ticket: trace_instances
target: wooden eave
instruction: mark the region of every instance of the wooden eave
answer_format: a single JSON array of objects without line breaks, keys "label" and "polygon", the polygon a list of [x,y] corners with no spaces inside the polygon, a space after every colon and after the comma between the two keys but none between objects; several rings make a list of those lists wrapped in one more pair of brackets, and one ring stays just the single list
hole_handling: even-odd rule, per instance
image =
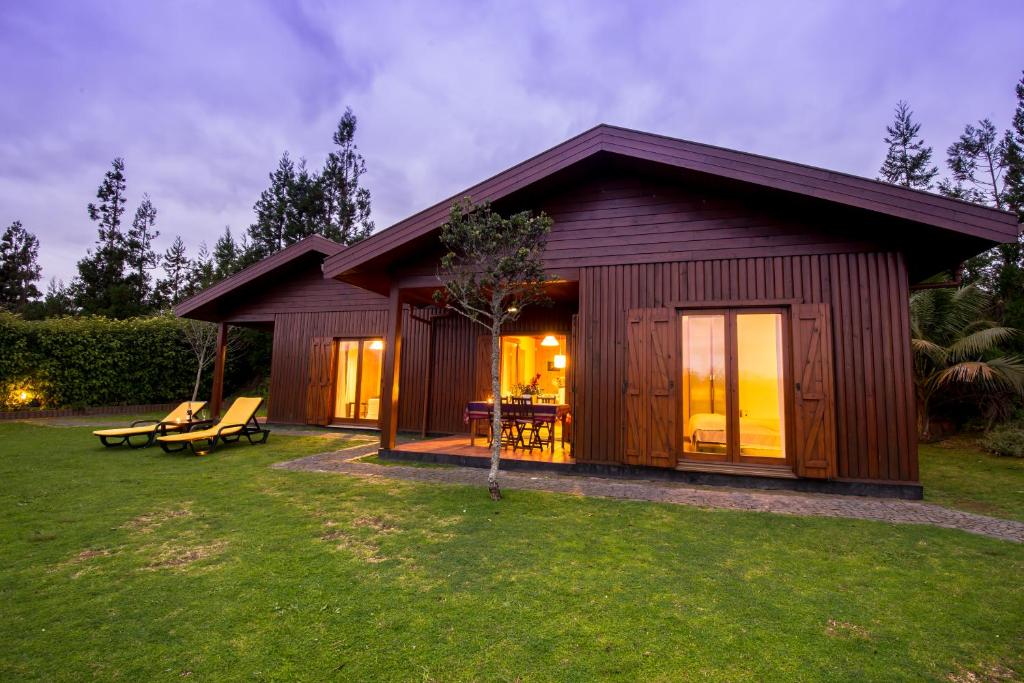
[{"label": "wooden eave", "polygon": [[984,240],[992,244],[1015,241],[1019,229],[1017,218],[1013,213],[839,172],[744,152],[601,124],[434,205],[326,259],[323,267],[325,276],[342,279],[385,294],[388,283],[382,272],[389,263],[389,252],[426,236],[444,224],[453,201],[468,194],[475,201],[497,201],[599,153],[604,153],[661,164],[669,167],[706,174],[858,208]]},{"label": "wooden eave", "polygon": [[253,264],[174,306],[173,313],[179,317],[191,317],[200,310],[215,306],[220,300],[237,293],[238,290],[252,284],[293,263],[297,260],[311,253],[320,254],[325,257],[335,256],[346,248],[342,245],[318,235],[313,235],[287,247]]}]

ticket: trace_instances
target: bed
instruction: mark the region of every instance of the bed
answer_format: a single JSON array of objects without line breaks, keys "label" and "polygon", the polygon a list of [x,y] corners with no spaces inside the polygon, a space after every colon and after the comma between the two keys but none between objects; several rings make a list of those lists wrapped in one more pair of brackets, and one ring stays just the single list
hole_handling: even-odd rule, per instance
[{"label": "bed", "polygon": [[[751,417],[740,417],[741,450],[781,451],[781,437],[777,420]],[[695,450],[700,451],[702,446],[716,446],[724,448],[726,444],[726,417],[720,414],[708,413],[696,413],[690,417],[687,433]]]}]

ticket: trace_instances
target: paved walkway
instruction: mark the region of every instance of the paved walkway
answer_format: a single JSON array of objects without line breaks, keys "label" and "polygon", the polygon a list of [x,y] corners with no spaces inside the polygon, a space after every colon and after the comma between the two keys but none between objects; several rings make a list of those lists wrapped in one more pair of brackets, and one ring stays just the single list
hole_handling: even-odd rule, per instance
[{"label": "paved walkway", "polygon": [[[672,482],[599,477],[543,472],[504,471],[501,476],[501,487],[508,489],[526,489],[600,497],[691,505],[702,507],[806,516],[817,516],[872,520],[891,523],[924,524],[954,529],[1014,542],[1024,542],[1024,523],[964,512],[922,502],[828,494],[807,494],[787,492],[771,492],[698,486]],[[421,482],[486,486],[486,469],[463,467],[426,468],[395,465],[378,465],[353,460],[377,451],[376,443],[276,464],[276,468],[295,470],[341,473],[364,478],[386,478]]]}]

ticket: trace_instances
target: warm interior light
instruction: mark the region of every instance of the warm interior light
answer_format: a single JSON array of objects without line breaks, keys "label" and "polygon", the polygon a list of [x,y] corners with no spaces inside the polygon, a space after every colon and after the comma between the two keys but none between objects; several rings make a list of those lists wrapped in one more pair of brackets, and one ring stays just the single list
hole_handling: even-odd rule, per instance
[{"label": "warm interior light", "polygon": [[559,369],[566,369],[566,355],[558,354],[553,357],[553,362],[554,368]]},{"label": "warm interior light", "polygon": [[370,342],[369,347],[370,350],[377,351],[383,350],[384,346],[383,342],[380,340],[374,340]]},{"label": "warm interior light", "polygon": [[513,305],[508,307],[507,310],[508,313],[514,314],[518,312],[518,308],[517,307]]},{"label": "warm interior light", "polygon": [[21,391],[19,395],[19,399],[22,401],[26,400],[28,396],[26,391]]},{"label": "warm interior light", "polygon": [[548,347],[555,347],[559,346],[558,340],[552,335],[546,335],[541,342],[541,346]]}]

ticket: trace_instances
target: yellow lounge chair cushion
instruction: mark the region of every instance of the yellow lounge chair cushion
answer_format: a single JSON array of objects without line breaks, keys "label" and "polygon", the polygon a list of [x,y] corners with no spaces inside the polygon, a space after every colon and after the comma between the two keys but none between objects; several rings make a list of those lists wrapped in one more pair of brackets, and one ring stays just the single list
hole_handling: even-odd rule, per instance
[{"label": "yellow lounge chair cushion", "polygon": [[[157,424],[149,424],[132,427],[98,430],[93,432],[94,436],[119,437],[148,434],[156,430]],[[180,404],[165,417],[161,422],[186,422],[188,418],[188,410],[191,409],[193,416],[205,407],[206,401],[197,401],[193,402],[184,402]],[[167,429],[175,429],[171,425]]]},{"label": "yellow lounge chair cushion", "polygon": [[[217,425],[206,429],[184,433],[157,437],[160,442],[185,442],[208,439],[216,436],[222,425],[244,425],[252,419],[262,402],[261,398],[238,397],[232,404],[220,420]],[[241,431],[242,427],[234,426],[225,429],[219,433],[223,435],[232,435]]]},{"label": "yellow lounge chair cushion", "polygon": [[[186,442],[211,438],[218,434],[219,426],[206,429],[158,437],[158,440],[164,442]],[[231,435],[241,431],[241,427],[231,427],[220,432],[220,436]]]}]

